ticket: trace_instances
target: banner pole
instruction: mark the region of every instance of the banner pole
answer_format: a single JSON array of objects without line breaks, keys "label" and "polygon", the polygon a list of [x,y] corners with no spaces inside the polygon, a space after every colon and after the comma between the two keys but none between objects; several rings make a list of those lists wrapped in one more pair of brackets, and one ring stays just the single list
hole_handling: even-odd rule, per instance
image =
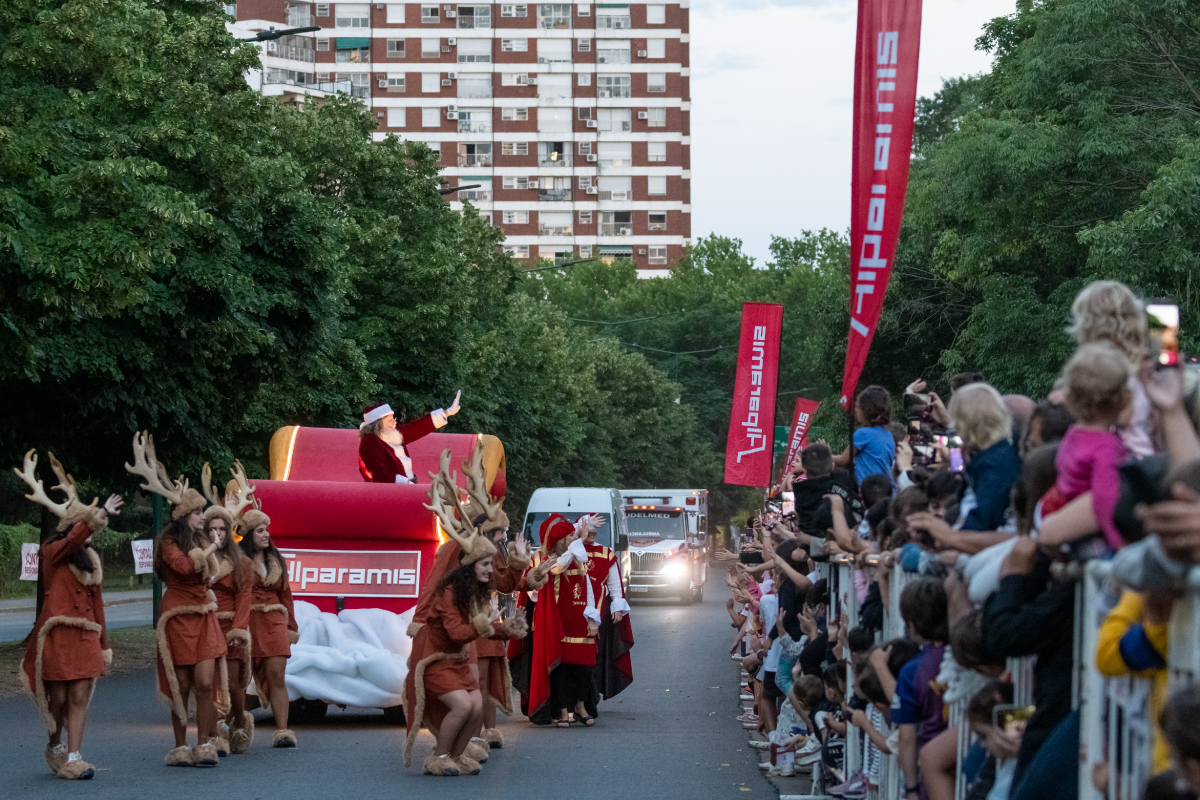
[{"label": "banner pole", "polygon": [[[164,516],[163,498],[155,493],[152,498],[152,533],[151,538],[157,547],[161,530],[164,524],[163,520]],[[157,627],[159,619],[162,590],[162,582],[155,572],[152,577],[152,616],[153,626]]]}]

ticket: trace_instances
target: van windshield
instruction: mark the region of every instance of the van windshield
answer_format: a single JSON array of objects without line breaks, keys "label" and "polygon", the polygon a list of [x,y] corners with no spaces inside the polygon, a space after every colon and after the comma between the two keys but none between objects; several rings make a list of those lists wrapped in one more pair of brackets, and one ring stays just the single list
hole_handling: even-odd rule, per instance
[{"label": "van windshield", "polygon": [[686,526],[684,513],[680,511],[670,511],[633,510],[625,512],[630,537],[653,535],[665,539],[686,539]]},{"label": "van windshield", "polygon": [[[526,537],[536,546],[540,546],[540,529],[545,520],[556,512],[573,524],[583,514],[579,511],[563,512],[546,511],[528,514],[525,521],[524,530]],[[597,530],[596,543],[612,548],[612,513],[600,513],[598,516],[605,522]]]}]

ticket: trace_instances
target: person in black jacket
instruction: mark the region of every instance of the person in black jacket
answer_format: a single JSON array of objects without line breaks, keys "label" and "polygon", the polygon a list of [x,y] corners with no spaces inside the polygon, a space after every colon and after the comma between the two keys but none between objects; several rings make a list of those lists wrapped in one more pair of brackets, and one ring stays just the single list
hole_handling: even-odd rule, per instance
[{"label": "person in black jacket", "polygon": [[849,474],[841,469],[834,475],[832,452],[826,444],[818,443],[809,446],[801,453],[801,462],[806,479],[794,482],[793,487],[797,522],[800,534],[797,538],[804,544],[808,544],[809,537],[825,538],[831,526],[828,495],[836,494],[842,497],[848,527],[855,528],[861,518],[861,504],[855,491],[849,482]]},{"label": "person in black jacket", "polygon": [[[983,610],[982,628],[984,643],[988,651],[1001,658],[1036,655],[1033,697],[1036,710],[1025,728],[1014,774],[1012,798],[1023,797],[1022,780],[1028,770],[1031,781],[1037,775],[1039,796],[1062,798],[1077,797],[1078,779],[1074,771],[1057,769],[1064,774],[1056,781],[1054,769],[1044,770],[1038,767],[1042,761],[1071,748],[1070,741],[1061,741],[1064,736],[1069,738],[1074,719],[1074,749],[1078,749],[1078,715],[1071,712],[1075,602],[1073,585],[1053,583],[1050,578],[1050,557],[1039,549],[1035,540],[1022,536],[1005,561],[998,590],[988,598]],[[1039,754],[1044,744],[1047,752]]]}]

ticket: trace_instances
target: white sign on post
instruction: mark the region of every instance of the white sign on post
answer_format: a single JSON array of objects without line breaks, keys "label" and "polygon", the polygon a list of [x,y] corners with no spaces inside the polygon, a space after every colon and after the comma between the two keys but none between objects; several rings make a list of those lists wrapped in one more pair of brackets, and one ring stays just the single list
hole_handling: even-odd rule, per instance
[{"label": "white sign on post", "polygon": [[153,540],[137,540],[131,542],[133,554],[135,562],[135,574],[148,574],[153,572]]},{"label": "white sign on post", "polygon": [[37,543],[23,543],[21,549],[21,569],[20,580],[27,581],[37,581],[38,577],[39,559],[39,551],[40,545]]}]

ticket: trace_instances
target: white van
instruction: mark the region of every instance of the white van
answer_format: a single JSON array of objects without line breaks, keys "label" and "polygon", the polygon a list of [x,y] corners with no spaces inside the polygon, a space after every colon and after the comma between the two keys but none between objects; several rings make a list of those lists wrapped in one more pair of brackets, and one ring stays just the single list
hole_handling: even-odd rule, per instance
[{"label": "white van", "polygon": [[624,582],[628,587],[630,570],[628,531],[622,495],[618,490],[610,488],[565,487],[561,488],[538,488],[531,496],[522,528],[525,536],[536,546],[540,546],[539,534],[542,523],[551,515],[557,513],[573,523],[581,516],[587,514],[598,514],[606,523],[598,529],[596,542],[610,548],[616,552]]}]

